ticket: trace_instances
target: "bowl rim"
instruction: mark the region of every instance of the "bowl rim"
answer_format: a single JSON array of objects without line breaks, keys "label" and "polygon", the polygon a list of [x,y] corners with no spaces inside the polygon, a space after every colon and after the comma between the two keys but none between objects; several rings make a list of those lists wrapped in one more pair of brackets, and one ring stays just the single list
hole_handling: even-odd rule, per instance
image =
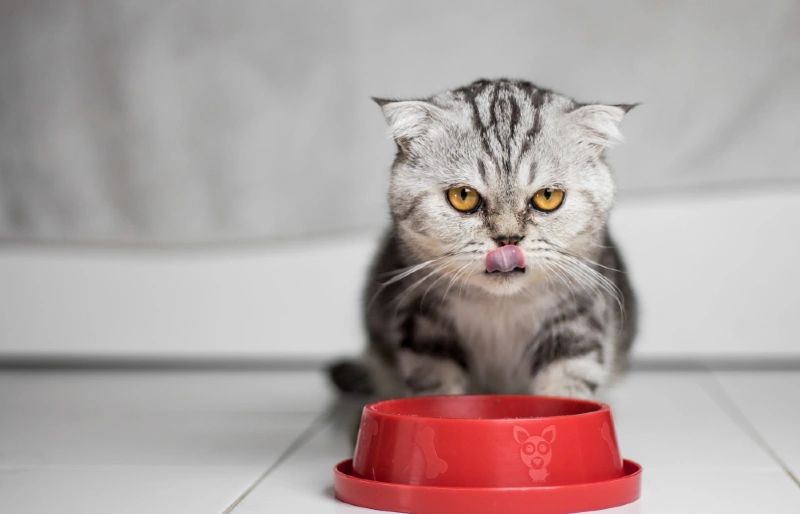
[{"label": "bowl rim", "polygon": [[[622,506],[640,499],[643,469],[638,463],[627,459],[622,460],[626,473],[622,477],[594,482],[555,486],[515,487],[460,487],[401,484],[375,481],[352,474],[352,459],[347,459],[334,466],[334,491],[336,498],[342,502],[382,511],[399,511],[408,512],[426,509],[430,511],[430,499],[438,499],[438,503],[451,502],[465,496],[469,496],[470,506],[466,511],[474,513],[496,512],[498,503],[504,503],[505,510],[514,513],[529,513],[531,501],[536,501],[537,511],[550,514],[566,512],[565,507],[571,512],[590,512]],[[440,507],[435,512],[452,512],[451,506],[446,510]]]},{"label": "bowl rim", "polygon": [[618,482],[626,478],[642,475],[643,467],[638,461],[622,458],[624,474],[619,477],[604,479],[595,481],[581,482],[573,484],[532,486],[443,486],[377,481],[354,474],[352,467],[353,459],[349,458],[337,463],[334,467],[334,474],[343,476],[351,480],[367,483],[376,484],[389,488],[427,490],[473,491],[477,490],[508,491],[530,490],[541,491],[560,489],[572,489],[588,485],[601,485],[613,482]]},{"label": "bowl rim", "polygon": [[[537,420],[547,420],[572,419],[589,416],[596,416],[603,413],[611,413],[611,407],[606,403],[594,400],[541,395],[499,394],[473,394],[471,395],[439,395],[395,398],[383,400],[371,403],[364,407],[365,412],[369,411],[372,415],[401,420],[416,420],[443,423],[453,422],[458,423],[504,424],[512,422],[516,423]],[[595,408],[586,412],[574,414],[536,417],[478,418],[459,418],[424,416],[412,414],[399,414],[378,410],[380,406],[388,403],[410,401],[421,399],[440,398],[452,398],[450,397],[467,398],[485,398],[490,397],[551,400],[566,403],[589,405]]]}]

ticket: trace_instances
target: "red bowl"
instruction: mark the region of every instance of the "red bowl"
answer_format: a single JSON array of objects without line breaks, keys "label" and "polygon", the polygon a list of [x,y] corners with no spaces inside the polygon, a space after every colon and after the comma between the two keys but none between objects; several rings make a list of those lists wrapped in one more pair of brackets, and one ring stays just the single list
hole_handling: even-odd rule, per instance
[{"label": "red bowl", "polygon": [[595,401],[533,396],[439,396],[406,398],[375,403],[364,407],[352,468],[352,476],[370,481],[420,486],[492,488],[531,488],[593,483],[623,478],[626,474],[616,438],[610,407]]}]

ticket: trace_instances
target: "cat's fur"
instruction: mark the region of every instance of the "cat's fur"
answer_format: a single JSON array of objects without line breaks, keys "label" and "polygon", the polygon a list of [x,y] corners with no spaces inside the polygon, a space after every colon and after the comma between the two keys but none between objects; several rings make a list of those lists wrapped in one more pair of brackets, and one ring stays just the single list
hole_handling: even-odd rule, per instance
[{"label": "cat's fur", "polygon": [[[564,96],[522,81],[480,80],[465,87],[441,93],[425,100],[401,101],[378,100],[398,147],[391,175],[390,203],[393,222],[369,274],[365,297],[365,319],[370,345],[362,362],[343,362],[331,368],[333,380],[341,389],[387,397],[425,394],[512,393],[590,397],[624,366],[635,333],[636,305],[622,262],[606,226],[615,191],[610,171],[603,158],[603,149],[622,140],[618,126],[630,105],[580,104]],[[523,237],[518,244],[526,259],[525,272],[486,273],[485,256],[507,236]],[[469,185],[482,195],[485,205],[475,214],[458,213],[446,200],[446,190],[457,185]],[[554,186],[566,191],[563,206],[547,214],[532,209],[528,203],[536,190]]]}]

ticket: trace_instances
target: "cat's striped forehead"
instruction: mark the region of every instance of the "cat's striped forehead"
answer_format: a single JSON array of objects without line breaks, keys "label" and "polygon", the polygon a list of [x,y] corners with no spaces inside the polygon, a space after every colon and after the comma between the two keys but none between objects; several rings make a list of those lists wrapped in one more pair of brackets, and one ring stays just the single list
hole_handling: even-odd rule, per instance
[{"label": "cat's striped forehead", "polygon": [[538,143],[542,143],[542,129],[547,119],[572,109],[577,105],[573,100],[525,81],[499,80],[479,80],[467,86],[435,95],[429,101],[468,119],[480,142],[483,157],[490,159],[489,163],[479,162],[479,170],[485,176],[487,169],[497,172],[508,178],[517,170],[524,155]]},{"label": "cat's striped forehead", "polygon": [[391,132],[401,151],[394,171],[411,173],[438,183],[457,178],[480,180],[492,188],[526,187],[538,179],[559,182],[572,171],[595,168],[601,160],[603,150],[623,140],[617,126],[631,106],[623,105],[580,104],[567,97],[524,81],[500,80],[480,80],[464,87],[443,92],[423,100],[379,100]]}]

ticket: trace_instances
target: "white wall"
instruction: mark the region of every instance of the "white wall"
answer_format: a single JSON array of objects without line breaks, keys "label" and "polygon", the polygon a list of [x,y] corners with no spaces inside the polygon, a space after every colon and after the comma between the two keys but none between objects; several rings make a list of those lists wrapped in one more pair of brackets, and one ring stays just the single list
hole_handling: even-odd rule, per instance
[{"label": "white wall", "polygon": [[[41,246],[0,246],[0,356],[36,355],[174,357],[325,357],[358,351],[363,342],[359,319],[359,298],[364,272],[377,239],[373,233],[306,242],[205,249],[112,249]],[[613,219],[614,231],[624,251],[642,303],[642,329],[635,352],[644,357],[720,356],[724,357],[800,355],[800,315],[800,239],[796,225],[800,217],[800,189],[745,189],[726,194],[694,193],[642,198],[621,203]]]},{"label": "white wall", "polygon": [[482,77],[522,77],[587,101],[644,102],[622,125],[629,144],[611,155],[623,194],[674,187],[772,179],[800,179],[800,131],[796,130],[800,112],[800,3],[793,0],[721,0],[497,1],[249,0],[169,2],[154,0],[5,0],[0,3],[0,236],[17,240],[100,241],[220,241],[381,226],[386,214],[385,189],[394,146],[387,138],[384,120],[369,96],[420,97]]}]

